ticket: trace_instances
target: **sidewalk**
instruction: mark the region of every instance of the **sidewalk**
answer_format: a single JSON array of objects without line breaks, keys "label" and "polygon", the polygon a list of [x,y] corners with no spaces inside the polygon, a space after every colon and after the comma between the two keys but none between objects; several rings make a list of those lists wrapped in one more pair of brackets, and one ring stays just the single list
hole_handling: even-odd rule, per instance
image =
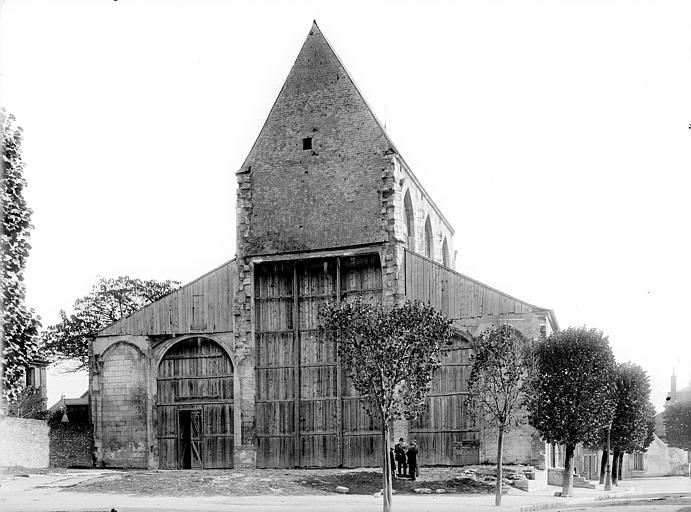
[{"label": "sidewalk", "polygon": [[[358,512],[381,511],[381,499],[370,495],[261,496],[170,497],[166,496],[136,496],[120,494],[70,492],[69,487],[85,479],[98,478],[108,478],[109,470],[56,474],[33,475],[29,478],[17,477],[4,477],[0,479],[0,509],[4,512],[94,511],[143,512],[155,511],[248,512],[270,511],[283,512],[333,511],[350,510]],[[575,489],[573,498],[554,497],[554,492],[560,489],[551,485],[546,490],[527,493],[513,489],[502,498],[501,510],[516,512],[529,512],[596,502],[605,499],[630,498],[640,494],[669,493],[691,493],[691,479],[682,477],[633,480],[625,481],[611,493],[600,490]],[[493,495],[475,495],[394,495],[395,512],[436,512],[440,511],[489,512],[496,509]]]},{"label": "sidewalk", "polygon": [[570,498],[565,498],[554,496],[554,491],[560,491],[561,487],[551,486],[544,490],[530,493],[526,493],[522,496],[505,496],[502,500],[502,508],[504,505],[520,512],[529,512],[606,501],[619,501],[633,499],[644,496],[657,495],[683,495],[691,496],[691,480],[687,477],[655,477],[649,478],[634,479],[621,481],[620,486],[613,486],[612,491],[604,491],[603,485],[597,484],[596,489],[573,488],[574,496]]}]

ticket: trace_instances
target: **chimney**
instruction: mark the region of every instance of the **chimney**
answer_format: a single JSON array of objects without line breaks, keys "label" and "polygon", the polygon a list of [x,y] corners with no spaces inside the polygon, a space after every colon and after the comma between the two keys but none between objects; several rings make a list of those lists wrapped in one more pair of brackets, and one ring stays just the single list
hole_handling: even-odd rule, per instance
[{"label": "chimney", "polygon": [[674,401],[676,399],[677,391],[677,378],[673,368],[673,374],[671,378],[670,401]]}]

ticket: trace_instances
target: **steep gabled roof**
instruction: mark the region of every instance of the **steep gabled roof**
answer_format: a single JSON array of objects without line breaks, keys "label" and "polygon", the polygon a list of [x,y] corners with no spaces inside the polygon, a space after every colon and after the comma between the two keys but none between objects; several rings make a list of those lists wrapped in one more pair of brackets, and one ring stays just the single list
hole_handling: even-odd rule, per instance
[{"label": "steep gabled roof", "polygon": [[[385,237],[382,227],[380,190],[382,186],[382,173],[394,154],[412,175],[389,136],[318,26],[315,21],[285,81],[253,146],[238,173],[250,175],[252,211],[248,217],[249,241],[244,253],[249,256],[372,244],[383,241]],[[430,201],[442,220],[449,225],[437,207]]]},{"label": "steep gabled roof", "polygon": [[[274,111],[283,95],[288,94],[286,90],[289,85],[293,85],[295,81],[300,80],[305,70],[299,68],[307,66],[310,74],[314,74],[316,70],[311,64],[309,57],[317,52],[316,48],[320,47],[327,50],[321,52],[320,56],[327,60],[327,65],[341,70],[342,74],[338,78],[356,91],[361,102],[367,107],[367,111],[380,130],[382,137],[386,140],[387,144],[395,153],[400,154],[381,123],[343,64],[341,60],[318,26],[317,21],[313,20],[310,31],[302,46],[294,64],[289,73],[269,113],[265,122],[241,168],[238,172],[243,172],[251,157],[263,132],[267,127]],[[319,63],[324,66],[324,62]]]}]

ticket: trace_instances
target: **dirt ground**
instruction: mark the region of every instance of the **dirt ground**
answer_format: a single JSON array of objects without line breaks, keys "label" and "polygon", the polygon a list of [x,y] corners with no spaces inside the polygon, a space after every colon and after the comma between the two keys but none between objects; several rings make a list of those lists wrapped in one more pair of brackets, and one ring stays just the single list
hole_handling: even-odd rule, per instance
[{"label": "dirt ground", "polygon": [[[204,471],[184,470],[132,470],[113,473],[69,487],[69,491],[144,495],[189,496],[207,496],[222,495],[253,496],[262,495],[287,496],[335,494],[337,485],[347,487],[350,494],[373,494],[381,489],[381,470],[362,468],[349,470],[339,469],[249,470],[208,470]],[[473,468],[421,468],[419,478],[414,482],[407,478],[396,478],[393,482],[393,489],[398,494],[412,494],[416,488],[428,488],[435,494],[439,488],[445,493],[473,495],[494,493],[494,466],[480,466]],[[508,468],[505,477],[523,478],[522,468]],[[507,485],[511,480],[505,479]]]}]

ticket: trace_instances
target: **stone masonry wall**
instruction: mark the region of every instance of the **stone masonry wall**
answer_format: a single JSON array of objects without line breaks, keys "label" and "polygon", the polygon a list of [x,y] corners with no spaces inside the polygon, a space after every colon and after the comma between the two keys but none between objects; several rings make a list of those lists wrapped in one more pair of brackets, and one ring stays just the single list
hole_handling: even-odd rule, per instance
[{"label": "stone masonry wall", "polygon": [[[532,465],[540,469],[545,469],[545,443],[540,440],[539,433],[527,424],[510,431],[504,435],[503,446],[503,463],[508,464],[519,464]],[[497,447],[498,435],[496,429],[483,426],[481,428],[480,463],[496,464],[497,458]]]},{"label": "stone masonry wall", "polygon": [[[397,221],[396,225],[399,239],[406,244],[408,249],[424,256],[425,225],[428,217],[432,228],[433,240],[432,259],[439,263],[443,263],[442,249],[445,239],[447,243],[448,257],[447,267],[455,269],[455,256],[453,246],[453,238],[454,232],[450,225],[444,220],[426,192],[421,187],[401,160],[396,157],[396,184],[399,192],[396,197],[397,215]],[[406,193],[410,193],[413,211],[413,247],[408,246],[405,208],[404,203]]]},{"label": "stone masonry wall", "polygon": [[45,421],[10,417],[0,418],[0,467],[20,466],[30,468],[45,468],[49,466],[49,427]]},{"label": "stone masonry wall", "polygon": [[143,353],[136,347],[128,343],[117,343],[104,354],[101,375],[102,386],[100,392],[101,405],[100,414],[101,455],[100,459],[103,465],[113,467],[147,467],[148,450],[146,421],[147,417],[147,382],[146,361]]},{"label": "stone masonry wall", "polygon": [[56,422],[50,425],[50,467],[92,467],[93,463],[92,457],[93,445],[93,430],[91,425],[84,424],[64,423]]},{"label": "stone masonry wall", "polygon": [[256,409],[255,404],[256,381],[255,376],[254,342],[252,324],[253,272],[252,265],[246,263],[246,258],[238,258],[238,283],[233,305],[234,323],[234,350],[238,363],[236,370],[240,384],[240,390],[239,404],[236,397],[236,407],[239,405],[240,439],[235,442],[234,464],[236,468],[251,467],[256,467],[255,422]]},{"label": "stone masonry wall", "polygon": [[240,439],[236,439],[234,458],[234,464],[237,468],[256,467],[255,423],[256,408],[255,403],[256,382],[254,368],[255,364],[254,353],[253,318],[252,302],[253,298],[253,267],[247,255],[252,245],[251,230],[250,230],[253,208],[252,173],[247,169],[237,173],[238,185],[236,207],[236,244],[237,248],[236,261],[238,278],[232,305],[234,321],[233,332],[234,347],[239,363],[236,369],[239,376],[241,391],[239,407]]},{"label": "stone masonry wall", "polygon": [[[504,437],[503,450],[503,462],[511,464],[529,464],[541,469],[545,468],[546,445],[540,438],[536,430],[530,426],[525,424],[506,433]],[[549,323],[544,313],[540,312],[529,312],[531,313],[489,316],[483,318],[472,331],[472,336],[479,336],[484,330],[494,326],[508,324],[515,328],[528,339],[536,339],[540,337],[542,327]],[[497,434],[496,429],[486,427],[481,424],[480,463],[496,463],[497,457]]]},{"label": "stone masonry wall", "polygon": [[390,161],[382,169],[381,216],[382,230],[387,234],[380,256],[382,268],[383,295],[382,299],[384,306],[392,306],[405,300],[404,255],[405,234],[401,230],[400,218],[403,214],[399,183],[400,169],[395,158],[391,157]]},{"label": "stone masonry wall", "polygon": [[[381,190],[381,169],[390,164],[391,144],[369,108],[318,28],[314,25],[250,153],[238,172],[242,177],[239,184],[241,194],[247,188],[251,189],[251,208],[243,218],[238,220],[238,230],[249,235],[242,251],[238,245],[238,257],[306,251],[378,243],[385,239],[380,223]],[[305,149],[304,139],[311,141],[311,149]],[[238,209],[250,206],[238,204]]]}]

